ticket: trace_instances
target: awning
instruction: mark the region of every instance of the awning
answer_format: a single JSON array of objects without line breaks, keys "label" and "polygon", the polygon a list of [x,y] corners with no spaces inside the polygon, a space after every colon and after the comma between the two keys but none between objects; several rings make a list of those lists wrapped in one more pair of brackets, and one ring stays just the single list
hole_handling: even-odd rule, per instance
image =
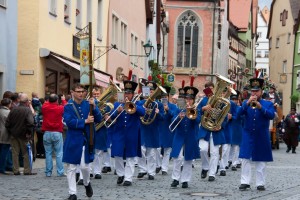
[{"label": "awning", "polygon": [[[95,70],[94,71],[96,82],[96,84],[103,87],[107,87],[109,83],[110,77],[110,76],[99,72]],[[79,71],[80,71],[80,65],[78,63],[72,62],[68,60],[53,54],[50,55],[58,59],[68,65]]]}]

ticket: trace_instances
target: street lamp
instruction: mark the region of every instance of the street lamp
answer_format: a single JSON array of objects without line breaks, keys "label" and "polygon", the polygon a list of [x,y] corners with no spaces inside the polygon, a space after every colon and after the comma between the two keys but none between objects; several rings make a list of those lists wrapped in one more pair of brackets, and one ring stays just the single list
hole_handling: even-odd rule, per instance
[{"label": "street lamp", "polygon": [[149,57],[149,56],[151,53],[153,47],[150,41],[150,39],[147,44],[143,45],[145,53],[145,55],[128,55],[131,57]]}]

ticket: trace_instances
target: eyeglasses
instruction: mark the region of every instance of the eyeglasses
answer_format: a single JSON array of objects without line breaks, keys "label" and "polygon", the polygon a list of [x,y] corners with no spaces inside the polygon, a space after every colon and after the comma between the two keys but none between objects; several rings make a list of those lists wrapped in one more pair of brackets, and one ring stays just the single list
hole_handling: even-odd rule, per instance
[{"label": "eyeglasses", "polygon": [[86,91],[75,91],[73,92],[80,93],[84,93]]}]

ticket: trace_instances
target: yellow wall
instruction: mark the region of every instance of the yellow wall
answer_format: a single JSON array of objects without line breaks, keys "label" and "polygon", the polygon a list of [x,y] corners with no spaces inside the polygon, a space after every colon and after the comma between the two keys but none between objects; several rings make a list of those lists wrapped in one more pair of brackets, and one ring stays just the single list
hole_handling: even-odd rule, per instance
[{"label": "yellow wall", "polygon": [[[283,93],[283,114],[285,115],[289,113],[291,104],[290,100],[292,83],[292,75],[293,57],[294,39],[292,31],[293,31],[293,27],[294,21],[291,14],[290,5],[283,1],[276,1],[273,8],[272,19],[270,33],[270,37],[272,37],[270,53],[269,54],[270,78],[276,85],[278,87],[278,91]],[[280,76],[283,72],[283,61],[286,60],[287,62],[286,67],[287,83],[280,83]],[[282,23],[280,20],[280,13],[282,13],[284,9],[288,11],[288,18],[286,21],[286,25],[282,27]],[[280,37],[279,48],[276,48],[276,38]],[[288,33],[291,33],[290,42],[289,44],[287,43]]]},{"label": "yellow wall", "polygon": [[[79,61],[78,59],[72,56],[73,35],[79,31],[76,27],[76,11],[77,0],[71,0],[70,23],[72,24],[68,25],[64,20],[64,0],[57,0],[57,8],[56,10],[57,18],[49,14],[50,0],[32,0],[30,1],[19,1],[18,4],[18,53],[17,86],[17,91],[23,91],[29,93],[36,90],[42,97],[44,93],[45,77],[44,73],[45,69],[43,58],[39,57],[39,48],[45,48],[51,51],[62,55],[68,58]],[[96,37],[97,33],[98,0],[92,0],[92,7],[93,45],[102,46],[107,46],[107,24],[109,1],[103,0],[103,15],[102,42],[98,41]],[[82,0],[81,15],[82,28],[86,26],[87,8],[87,0]],[[107,54],[94,63],[94,67],[99,69],[105,71],[106,67]],[[19,71],[25,69],[34,70],[34,75],[19,75]],[[100,49],[103,51],[106,49]]]}]

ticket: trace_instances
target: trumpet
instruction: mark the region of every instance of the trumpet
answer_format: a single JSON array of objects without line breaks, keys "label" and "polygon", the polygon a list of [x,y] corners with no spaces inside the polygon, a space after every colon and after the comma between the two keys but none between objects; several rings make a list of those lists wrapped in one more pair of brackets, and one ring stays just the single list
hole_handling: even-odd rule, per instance
[{"label": "trumpet", "polygon": [[253,109],[256,109],[257,107],[257,99],[251,101],[249,106]]},{"label": "trumpet", "polygon": [[142,93],[135,95],[132,100],[133,101],[126,101],[125,106],[124,104],[124,109],[119,113],[113,121],[109,122],[109,121],[111,118],[120,107],[123,107],[121,103],[108,117],[104,122],[104,126],[105,124],[106,128],[110,128],[116,121],[123,112],[125,111],[129,114],[134,114],[136,111],[136,104],[135,104],[136,102],[140,97]]},{"label": "trumpet", "polygon": [[198,112],[197,108],[200,103],[202,100],[202,98],[200,98],[191,108],[187,108],[186,115],[186,117],[190,119],[191,120],[195,120],[197,118]]}]

